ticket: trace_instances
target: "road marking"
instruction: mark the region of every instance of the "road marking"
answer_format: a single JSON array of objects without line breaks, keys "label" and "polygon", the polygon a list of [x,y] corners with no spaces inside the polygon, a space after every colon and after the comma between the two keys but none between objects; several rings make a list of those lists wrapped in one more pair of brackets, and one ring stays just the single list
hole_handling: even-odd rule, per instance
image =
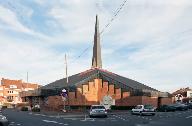
[{"label": "road marking", "polygon": [[43,122],[50,123],[58,124],[62,125],[66,125],[66,126],[70,124],[66,124],[60,123],[56,121],[50,120],[42,120]]},{"label": "road marking", "polygon": [[48,123],[57,123],[59,122],[48,120],[41,120]]},{"label": "road marking", "polygon": [[42,114],[33,114],[38,116]]},{"label": "road marking", "polygon": [[84,121],[82,122],[87,121],[95,121],[95,119],[93,118],[87,118],[79,121]]},{"label": "road marking", "polygon": [[113,115],[114,116],[125,121],[127,120],[119,116]]},{"label": "road marking", "polygon": [[187,116],[189,117],[185,117],[188,118],[192,118],[192,116]]},{"label": "road marking", "polygon": [[20,125],[22,124],[18,124],[16,125]]}]

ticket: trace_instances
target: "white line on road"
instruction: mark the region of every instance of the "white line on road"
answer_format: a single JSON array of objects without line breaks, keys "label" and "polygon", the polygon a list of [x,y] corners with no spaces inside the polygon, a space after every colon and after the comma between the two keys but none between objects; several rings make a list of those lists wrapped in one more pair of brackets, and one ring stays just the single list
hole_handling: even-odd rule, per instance
[{"label": "white line on road", "polygon": [[126,119],[123,118],[119,116],[115,115],[113,115],[113,116],[125,121]]},{"label": "white line on road", "polygon": [[38,116],[42,114],[33,114]]},{"label": "white line on road", "polygon": [[84,121],[82,122],[87,121],[95,121],[95,119],[93,118],[87,118],[79,121]]},{"label": "white line on road", "polygon": [[185,117],[188,118],[192,118],[192,116],[187,116],[189,117]]},{"label": "white line on road", "polygon": [[47,123],[51,123],[63,125],[67,125],[66,126],[70,124],[65,124],[57,122],[58,121],[48,120],[41,120]]},{"label": "white line on road", "polygon": [[59,122],[47,120],[41,120],[48,123],[57,123]]}]

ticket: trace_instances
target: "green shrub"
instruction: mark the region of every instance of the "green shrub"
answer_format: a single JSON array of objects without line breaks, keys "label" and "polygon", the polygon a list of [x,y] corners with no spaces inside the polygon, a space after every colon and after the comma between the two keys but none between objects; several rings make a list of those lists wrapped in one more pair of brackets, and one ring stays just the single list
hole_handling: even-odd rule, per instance
[{"label": "green shrub", "polygon": [[28,111],[28,107],[23,107],[22,106],[21,111]]},{"label": "green shrub", "polygon": [[40,112],[40,108],[36,107],[34,107],[33,109],[32,107],[32,112]]}]

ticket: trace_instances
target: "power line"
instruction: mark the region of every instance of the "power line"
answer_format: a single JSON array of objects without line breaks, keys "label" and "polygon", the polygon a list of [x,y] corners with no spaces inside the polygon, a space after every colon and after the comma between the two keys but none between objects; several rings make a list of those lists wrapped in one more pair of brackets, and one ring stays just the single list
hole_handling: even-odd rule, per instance
[{"label": "power line", "polygon": [[[101,36],[107,28],[111,26],[111,24],[119,14],[120,12],[123,8],[128,0],[124,0],[119,6],[113,14],[113,15],[109,21],[104,27],[101,31],[100,34]],[[7,1],[7,5],[11,8],[16,12],[17,12],[22,20],[24,20],[24,17],[23,16],[17,8],[13,5],[12,4],[11,2]],[[91,46],[92,45],[89,46],[83,50],[80,54],[81,55],[78,55],[75,59],[70,62],[71,63],[75,62],[75,61],[85,54],[89,49]],[[27,21],[26,23],[28,23]],[[28,26],[30,26],[29,24]],[[93,44],[93,41],[92,42]]]},{"label": "power line", "polygon": [[[124,0],[113,14],[113,15],[109,21],[102,30],[101,29],[100,35],[102,35],[106,29],[110,26],[111,26],[111,24],[119,14],[120,12],[123,8],[128,0]],[[75,62],[75,61],[81,57],[84,53],[86,53],[91,46],[88,46],[87,48],[82,51],[83,52],[79,54],[81,55],[78,55],[75,59],[70,62],[71,63]],[[92,42],[93,44],[93,41]]]},{"label": "power line", "polygon": [[106,30],[104,29],[108,28],[118,15],[125,5],[128,0],[124,0],[122,4],[120,4],[119,8],[115,11],[111,19],[110,20],[101,31],[100,34],[101,34]]}]

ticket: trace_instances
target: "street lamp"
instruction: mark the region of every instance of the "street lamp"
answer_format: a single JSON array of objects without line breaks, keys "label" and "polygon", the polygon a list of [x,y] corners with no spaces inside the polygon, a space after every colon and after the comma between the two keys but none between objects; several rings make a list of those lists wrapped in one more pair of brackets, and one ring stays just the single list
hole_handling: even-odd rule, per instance
[{"label": "street lamp", "polygon": [[84,117],[84,121],[88,120],[87,119],[86,114],[86,95],[87,93],[85,91],[84,96],[85,101],[84,102],[85,106],[85,110],[84,115],[85,113]]}]

